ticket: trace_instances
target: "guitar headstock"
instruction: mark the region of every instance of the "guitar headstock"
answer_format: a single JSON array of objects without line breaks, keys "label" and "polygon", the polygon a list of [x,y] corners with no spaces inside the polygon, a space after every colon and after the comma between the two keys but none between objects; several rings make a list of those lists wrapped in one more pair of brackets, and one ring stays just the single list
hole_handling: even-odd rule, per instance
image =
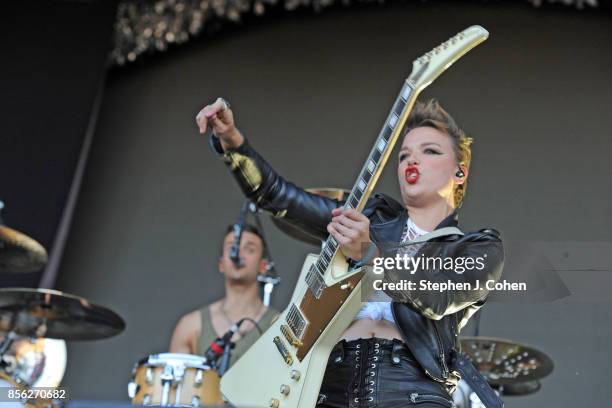
[{"label": "guitar headstock", "polygon": [[415,90],[420,91],[426,87],[451,65],[470,50],[488,38],[489,34],[483,27],[476,25],[464,30],[420,57],[413,61],[413,69],[408,79]]}]

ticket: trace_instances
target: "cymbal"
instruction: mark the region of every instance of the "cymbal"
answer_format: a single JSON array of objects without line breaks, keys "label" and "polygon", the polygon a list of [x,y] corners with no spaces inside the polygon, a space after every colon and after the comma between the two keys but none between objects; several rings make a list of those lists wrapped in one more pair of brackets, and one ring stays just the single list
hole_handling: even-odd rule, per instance
[{"label": "cymbal", "polygon": [[[286,234],[302,242],[317,246],[321,246],[321,240],[318,238],[311,235],[292,225],[283,219],[284,218],[270,217],[274,225]],[[305,190],[311,193],[340,201],[346,200],[351,191],[335,188],[311,188]]]},{"label": "cymbal", "polygon": [[537,379],[532,381],[522,382],[518,383],[506,384],[500,389],[502,395],[513,396],[521,396],[535,393],[536,392],[541,389],[541,384]]},{"label": "cymbal", "polygon": [[521,384],[530,384],[550,374],[553,369],[553,361],[544,353],[536,349],[508,340],[485,337],[462,337],[461,342],[462,350],[468,355],[476,367],[491,385],[497,385],[501,386]]},{"label": "cymbal", "polygon": [[125,324],[122,318],[110,309],[91,303],[84,298],[48,289],[16,288],[1,288],[0,293],[0,332],[13,332],[20,336],[36,338],[50,338],[68,340],[95,340],[115,336],[125,329]]},{"label": "cymbal", "polygon": [[0,224],[0,273],[25,273],[38,271],[47,263],[47,252],[40,244],[31,238],[24,234]]}]

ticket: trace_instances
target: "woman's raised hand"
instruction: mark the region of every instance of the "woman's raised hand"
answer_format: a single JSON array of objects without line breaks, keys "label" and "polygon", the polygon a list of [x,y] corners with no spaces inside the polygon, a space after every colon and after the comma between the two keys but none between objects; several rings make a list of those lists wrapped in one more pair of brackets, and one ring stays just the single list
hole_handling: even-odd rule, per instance
[{"label": "woman's raised hand", "polygon": [[237,148],[243,143],[244,138],[240,133],[235,126],[233,114],[229,104],[222,98],[218,98],[215,102],[204,107],[196,116],[196,122],[199,128],[199,133],[204,134],[209,126],[214,135],[219,138],[222,146],[224,150],[231,148]]}]

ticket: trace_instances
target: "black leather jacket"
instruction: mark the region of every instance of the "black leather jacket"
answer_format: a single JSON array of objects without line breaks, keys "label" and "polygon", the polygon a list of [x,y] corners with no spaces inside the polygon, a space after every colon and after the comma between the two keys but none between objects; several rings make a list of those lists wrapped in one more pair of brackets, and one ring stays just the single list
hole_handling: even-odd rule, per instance
[{"label": "black leather jacket", "polygon": [[[489,292],[482,290],[436,292],[410,291],[388,293],[393,297],[392,311],[404,341],[427,375],[435,381],[451,386],[455,385],[459,377],[474,376],[475,369],[468,372],[460,370],[466,363],[465,356],[461,357],[458,334],[467,321],[484,303]],[[244,194],[259,206],[310,234],[323,240],[328,234],[326,227],[331,220],[331,210],[342,205],[338,201],[311,194],[280,177],[246,140],[239,148],[224,152],[217,138],[211,137],[211,147],[220,155],[231,170]],[[485,229],[461,235],[442,236],[426,243],[420,248],[419,255],[476,257],[486,255],[485,269],[468,271],[462,274],[441,270],[417,270],[411,279],[425,279],[429,281],[478,282],[482,288],[488,280],[498,281],[502,271],[504,255],[499,235],[494,229]],[[388,243],[399,243],[408,215],[404,206],[386,195],[377,194],[369,199],[363,212],[370,219],[370,237],[383,253],[387,253],[386,247]],[[436,227],[457,226],[457,216],[455,212]],[[484,388],[484,379],[479,376],[478,382],[470,381],[473,387]],[[396,271],[390,271],[390,280],[397,279]],[[486,406],[502,406],[492,403]]]}]

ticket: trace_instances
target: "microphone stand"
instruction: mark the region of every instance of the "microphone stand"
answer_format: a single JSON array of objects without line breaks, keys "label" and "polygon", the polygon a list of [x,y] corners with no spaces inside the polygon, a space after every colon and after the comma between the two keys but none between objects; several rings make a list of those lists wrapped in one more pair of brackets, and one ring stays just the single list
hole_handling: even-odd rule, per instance
[{"label": "microphone stand", "polygon": [[252,213],[258,228],[260,232],[264,248],[264,255],[268,261],[268,262],[265,274],[258,275],[257,280],[263,285],[263,302],[266,307],[270,306],[271,297],[275,286],[279,284],[281,280],[276,271],[274,262],[265,238],[264,231],[258,212],[257,206],[252,201],[247,201],[248,203],[249,211]]},{"label": "microphone stand", "polygon": [[234,343],[230,341],[226,342],[224,346],[224,350],[222,355],[220,364],[218,366],[218,370],[217,370],[220,377],[222,377],[228,368],[229,366],[229,361],[231,353],[231,349],[234,347],[235,343]]}]

